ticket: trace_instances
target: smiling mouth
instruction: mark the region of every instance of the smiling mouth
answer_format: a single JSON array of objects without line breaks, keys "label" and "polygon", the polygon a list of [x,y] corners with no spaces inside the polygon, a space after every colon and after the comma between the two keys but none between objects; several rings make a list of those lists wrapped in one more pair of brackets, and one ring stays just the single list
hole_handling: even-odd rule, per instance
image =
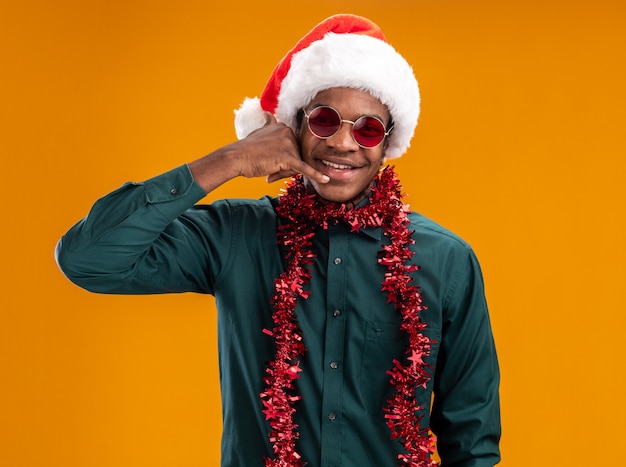
[{"label": "smiling mouth", "polygon": [[356,168],[348,165],[339,164],[324,160],[321,160],[322,164],[328,167],[336,169],[345,170],[352,170]]}]

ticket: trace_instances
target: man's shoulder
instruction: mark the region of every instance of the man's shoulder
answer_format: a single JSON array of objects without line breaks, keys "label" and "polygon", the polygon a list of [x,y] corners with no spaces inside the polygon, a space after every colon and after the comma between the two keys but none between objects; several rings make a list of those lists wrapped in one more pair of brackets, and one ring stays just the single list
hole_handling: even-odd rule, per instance
[{"label": "man's shoulder", "polygon": [[274,226],[277,214],[275,210],[277,199],[268,195],[258,199],[236,198],[227,198],[215,200],[207,204],[196,204],[186,215],[199,216],[204,219],[209,218],[216,219],[216,222],[232,222],[242,225],[253,224],[263,225],[269,223]]},{"label": "man's shoulder", "polygon": [[277,197],[268,196],[264,196],[258,199],[238,198],[228,198],[216,201],[212,204],[215,206],[227,206],[233,210],[268,209],[274,211],[277,201]]},{"label": "man's shoulder", "polygon": [[218,211],[223,210],[229,211],[234,214],[245,215],[246,212],[262,212],[275,214],[275,208],[277,204],[277,198],[270,196],[264,196],[258,199],[244,198],[226,198],[213,201],[209,204],[202,205],[204,209],[209,209]]},{"label": "man's shoulder", "polygon": [[414,234],[416,241],[423,242],[429,241],[442,245],[446,245],[451,248],[466,249],[471,249],[470,245],[461,237],[447,228],[427,217],[412,210],[409,216],[410,222],[410,229],[415,232]]}]

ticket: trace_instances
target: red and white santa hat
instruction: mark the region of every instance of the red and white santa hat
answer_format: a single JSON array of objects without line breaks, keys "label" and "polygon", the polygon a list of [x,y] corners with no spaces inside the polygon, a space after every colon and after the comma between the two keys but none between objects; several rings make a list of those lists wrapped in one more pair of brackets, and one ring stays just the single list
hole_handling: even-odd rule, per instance
[{"label": "red and white santa hat", "polygon": [[239,109],[235,110],[235,125],[237,136],[240,140],[266,123],[265,111],[274,114],[279,121],[296,130],[296,117],[299,110],[307,106],[320,91],[335,87],[346,87],[366,91],[386,105],[394,122],[394,127],[389,137],[386,158],[391,159],[400,157],[408,148],[416,127],[420,108],[420,97],[417,81],[409,64],[387,41],[380,28],[368,19],[353,15],[341,14],[332,16],[318,24],[293,47],[279,63],[272,73],[260,98],[246,98]]}]

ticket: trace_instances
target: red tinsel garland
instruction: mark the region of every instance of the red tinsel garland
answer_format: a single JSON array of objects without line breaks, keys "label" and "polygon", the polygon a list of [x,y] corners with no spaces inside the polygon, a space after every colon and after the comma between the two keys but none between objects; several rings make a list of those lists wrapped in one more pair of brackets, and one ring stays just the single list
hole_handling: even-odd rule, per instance
[{"label": "red tinsel garland", "polygon": [[391,439],[398,439],[406,451],[398,456],[402,466],[427,467],[438,465],[430,458],[434,448],[428,429],[421,429],[419,424],[424,415],[415,415],[425,409],[417,403],[415,392],[418,387],[426,387],[430,377],[425,359],[430,353],[432,341],[422,333],[427,324],[420,319],[420,311],[426,309],[419,288],[412,284],[411,273],[419,269],[416,265],[408,263],[412,255],[409,245],[414,243],[409,230],[408,206],[402,203],[400,185],[393,168],[387,167],[380,171],[371,190],[368,204],[357,209],[348,209],[345,204],[322,203],[318,196],[308,192],[300,175],[292,178],[288,183],[286,192],[280,197],[277,213],[291,221],[279,228],[278,241],[287,248],[288,267],[275,281],[275,293],[272,300],[275,328],[263,331],[275,339],[276,357],[266,369],[265,390],[261,394],[265,415],[270,425],[269,437],[273,447],[275,459],[266,458],[266,467],[300,467],[306,464],[295,448],[299,434],[293,418],[295,412],[294,403],[301,399],[294,384],[300,373],[299,360],[306,350],[295,312],[297,299],[306,299],[310,293],[302,288],[311,278],[310,266],[314,257],[311,247],[315,229],[321,225],[325,230],[331,221],[346,221],[356,233],[363,227],[381,227],[391,244],[383,246],[378,262],[387,268],[382,284],[382,291],[387,292],[387,303],[393,303],[403,317],[401,328],[409,336],[405,363],[394,359],[392,369],[387,372],[395,391],[384,409],[386,422],[391,432]]}]

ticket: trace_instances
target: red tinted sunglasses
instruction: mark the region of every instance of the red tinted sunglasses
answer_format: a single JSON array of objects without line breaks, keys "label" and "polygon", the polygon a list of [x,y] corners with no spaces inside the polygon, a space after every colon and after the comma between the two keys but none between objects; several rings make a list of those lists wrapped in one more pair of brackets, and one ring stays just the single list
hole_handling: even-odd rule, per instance
[{"label": "red tinted sunglasses", "polygon": [[338,132],[343,122],[352,124],[352,136],[355,142],[360,146],[364,148],[371,148],[380,144],[391,131],[393,127],[386,131],[384,124],[379,118],[372,116],[361,116],[355,121],[343,119],[337,110],[329,106],[321,106],[315,108],[308,113],[304,109],[304,114],[307,120],[308,127],[312,134],[319,138],[324,139],[329,138]]}]

